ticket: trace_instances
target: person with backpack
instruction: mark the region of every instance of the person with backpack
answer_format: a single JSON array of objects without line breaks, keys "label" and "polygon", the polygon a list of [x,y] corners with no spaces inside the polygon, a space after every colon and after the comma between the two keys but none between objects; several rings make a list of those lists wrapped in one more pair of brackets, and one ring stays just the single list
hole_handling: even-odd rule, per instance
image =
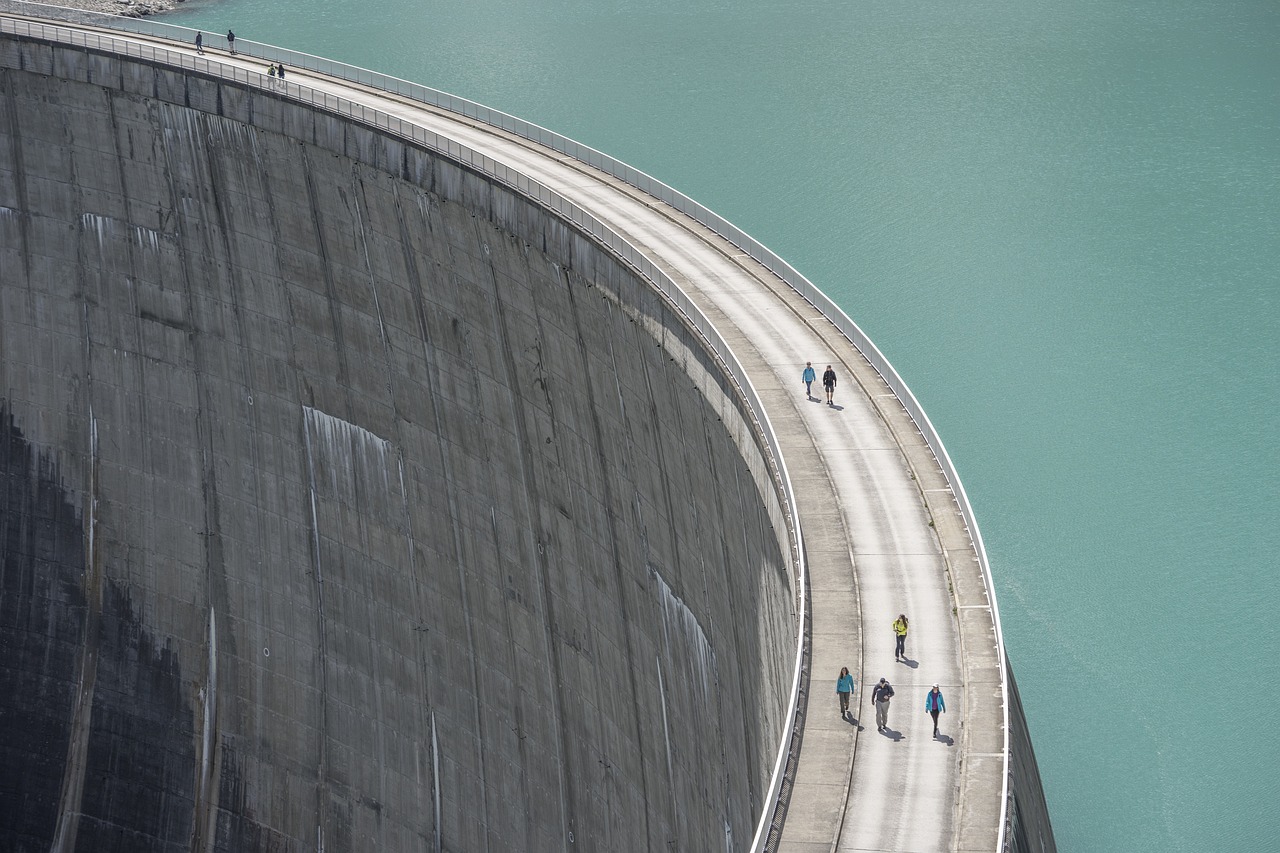
[{"label": "person with backpack", "polygon": [[836,375],[831,365],[827,365],[822,378],[823,385],[826,395],[828,406],[833,405],[833,396],[837,381]]},{"label": "person with backpack", "polygon": [[934,683],[930,692],[926,695],[925,706],[925,711],[931,715],[933,720],[933,736],[935,739],[939,736],[938,727],[938,723],[939,713],[945,713],[945,703],[938,684]]},{"label": "person with backpack", "polygon": [[236,53],[234,45],[235,39],[235,33],[229,29],[226,38],[230,54],[234,55]]},{"label": "person with backpack", "polygon": [[842,667],[836,686],[836,691],[839,703],[842,718],[848,713],[851,697],[854,690],[854,680],[847,667]]},{"label": "person with backpack", "polygon": [[884,731],[888,728],[887,723],[890,701],[895,692],[888,680],[882,677],[872,692],[871,701],[876,710],[877,730]]}]

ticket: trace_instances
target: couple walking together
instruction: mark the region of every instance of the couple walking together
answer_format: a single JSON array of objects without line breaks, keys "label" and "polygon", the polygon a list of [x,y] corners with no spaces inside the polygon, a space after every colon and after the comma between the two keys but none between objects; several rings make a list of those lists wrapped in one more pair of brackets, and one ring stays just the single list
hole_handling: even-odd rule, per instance
[{"label": "couple walking together", "polygon": [[[836,375],[831,365],[827,365],[822,377],[823,386],[825,391],[827,405],[833,405],[833,396],[837,381]],[[811,362],[806,362],[806,366],[802,374],[802,380],[806,386],[806,392],[807,398],[812,399],[811,386],[817,377]]]}]

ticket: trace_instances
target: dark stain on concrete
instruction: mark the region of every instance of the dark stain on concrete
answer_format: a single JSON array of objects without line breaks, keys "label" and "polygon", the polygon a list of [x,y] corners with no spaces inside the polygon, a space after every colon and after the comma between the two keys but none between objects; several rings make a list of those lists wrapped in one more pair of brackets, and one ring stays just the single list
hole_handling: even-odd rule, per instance
[{"label": "dark stain on concrete", "polygon": [[0,765],[6,769],[0,776],[0,849],[21,853],[49,850],[55,827],[71,725],[86,603],[81,584],[85,566],[80,516],[62,486],[50,458],[36,452],[15,425],[6,400],[0,398]]},{"label": "dark stain on concrete", "polygon": [[[85,544],[82,514],[50,455],[29,441],[15,422],[8,400],[0,398],[0,767],[0,849],[17,853],[49,850],[55,836],[82,656],[95,645],[98,655],[89,739],[74,847],[79,851],[178,851],[190,848],[193,828],[196,745],[195,715],[176,651],[143,623],[128,588],[107,576],[95,643],[86,643]],[[228,761],[222,767],[221,800],[224,816],[217,846],[219,850],[279,849],[248,814],[238,763]]]}]

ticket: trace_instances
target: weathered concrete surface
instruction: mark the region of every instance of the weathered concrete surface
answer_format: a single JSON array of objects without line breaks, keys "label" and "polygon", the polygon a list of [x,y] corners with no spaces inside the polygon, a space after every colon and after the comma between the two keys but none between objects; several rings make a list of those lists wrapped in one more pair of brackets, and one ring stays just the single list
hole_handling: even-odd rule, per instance
[{"label": "weathered concrete surface", "polygon": [[[1002,705],[1009,708],[1012,750],[1008,850],[1052,850],[1052,838],[1026,729],[1011,678],[1003,689],[991,606],[973,546],[949,483],[904,408],[861,353],[823,316],[765,269],[716,234],[624,183],[555,152],[457,115],[295,67],[287,87],[271,86],[254,56],[195,60],[188,46],[117,33],[115,43],[121,50],[156,52],[157,61],[237,75],[249,85],[218,88],[213,104],[207,87],[184,88],[181,100],[251,126],[259,114],[276,115],[271,102],[282,97],[342,99],[381,111],[380,121],[405,121],[442,139],[460,142],[499,165],[550,187],[626,238],[677,282],[694,308],[712,319],[760,395],[792,471],[813,587],[812,699],[803,722],[805,743],[780,850],[990,850],[996,847],[1005,763]],[[890,735],[859,737],[860,727],[834,713],[830,680],[841,663],[861,673],[860,691],[885,670],[891,640],[886,623],[900,607],[912,613],[911,664],[892,666],[898,692]],[[819,407],[796,393],[800,364],[829,357],[843,374],[838,408]],[[931,741],[917,703],[933,679],[942,682],[951,712],[943,741]],[[380,158],[378,138],[357,134],[348,137],[366,163]],[[62,59],[75,74],[85,74],[85,64],[69,56]],[[312,124],[300,120],[289,131],[313,135]],[[725,836],[726,847],[744,847],[745,839]],[[176,98],[170,81],[154,89]],[[632,846],[651,846],[652,834]]]},{"label": "weathered concrete surface", "polygon": [[155,65],[0,37],[0,427],[3,431],[0,538],[0,847],[11,850],[380,850],[743,849],[751,840],[782,726],[795,644],[794,592],[781,510],[759,442],[721,371],[677,315],[626,267],[544,210],[453,163],[289,101]]}]

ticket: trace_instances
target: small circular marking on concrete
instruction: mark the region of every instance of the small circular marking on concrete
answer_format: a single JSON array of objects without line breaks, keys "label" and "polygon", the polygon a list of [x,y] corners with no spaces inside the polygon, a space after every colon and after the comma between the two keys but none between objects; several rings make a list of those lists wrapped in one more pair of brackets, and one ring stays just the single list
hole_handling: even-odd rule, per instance
[{"label": "small circular marking on concrete", "polygon": [[264,656],[269,657],[270,653],[269,648],[264,647],[263,652]]}]

